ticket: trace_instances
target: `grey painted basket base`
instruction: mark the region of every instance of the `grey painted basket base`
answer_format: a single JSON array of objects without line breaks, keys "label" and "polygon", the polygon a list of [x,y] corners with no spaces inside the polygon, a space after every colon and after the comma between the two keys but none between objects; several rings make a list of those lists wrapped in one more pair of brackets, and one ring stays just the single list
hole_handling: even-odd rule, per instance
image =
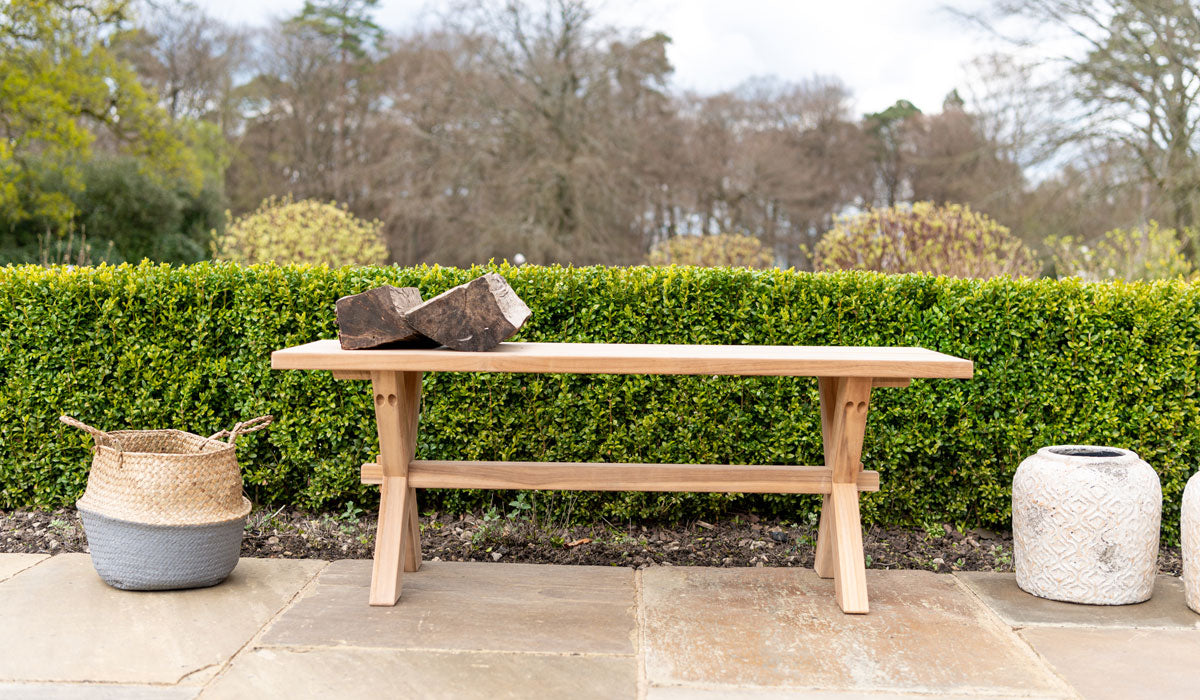
[{"label": "grey painted basket base", "polygon": [[79,508],[93,563],[100,577],[111,586],[126,590],[164,590],[207,587],[218,584],[228,576],[238,562],[245,517],[221,522],[197,525],[150,525],[115,519]]}]

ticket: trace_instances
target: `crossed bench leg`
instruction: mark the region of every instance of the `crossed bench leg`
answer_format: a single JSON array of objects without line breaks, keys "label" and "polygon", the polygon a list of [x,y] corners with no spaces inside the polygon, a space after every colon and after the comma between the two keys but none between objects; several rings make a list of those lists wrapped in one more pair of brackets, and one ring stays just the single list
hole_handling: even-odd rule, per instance
[{"label": "crossed bench leg", "polygon": [[862,469],[860,460],[873,379],[867,378],[838,378],[820,377],[819,385],[825,464],[832,469],[832,492],[823,497],[814,568],[819,577],[834,579],[836,600],[844,613],[868,613],[868,606],[857,478]]},{"label": "crossed bench leg", "polygon": [[[908,383],[867,378],[821,377],[819,383],[825,465],[832,470],[832,491],[823,498],[814,570],[822,578],[834,578],[836,600],[845,613],[868,613],[868,606],[860,515],[858,476],[862,472],[861,453],[872,386],[902,386]],[[371,372],[380,450],[378,461],[383,473],[379,522],[377,531],[370,597],[370,605],[391,606],[400,598],[402,573],[416,571],[420,565],[420,536],[415,489],[409,485],[408,470],[414,457],[421,390],[421,372]]]},{"label": "crossed bench leg", "polygon": [[417,571],[420,566],[420,533],[415,489],[408,485],[408,468],[414,456],[421,391],[422,372],[371,372],[380,452],[378,460],[383,472],[379,521],[377,529],[369,603],[378,606],[393,606],[401,596],[401,573]]}]

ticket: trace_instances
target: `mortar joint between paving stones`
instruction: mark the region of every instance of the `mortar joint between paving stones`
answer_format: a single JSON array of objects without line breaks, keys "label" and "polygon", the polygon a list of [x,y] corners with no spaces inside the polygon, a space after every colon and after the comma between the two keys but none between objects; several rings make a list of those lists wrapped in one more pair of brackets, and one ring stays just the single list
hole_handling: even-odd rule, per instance
[{"label": "mortar joint between paving stones", "polygon": [[370,646],[346,644],[331,644],[327,645],[313,644],[267,644],[255,644],[254,649],[264,649],[303,653],[331,650],[377,652],[415,652],[454,655],[511,655],[574,658],[632,658],[630,653],[568,651],[564,652],[540,650],[490,649],[457,649],[438,647],[400,646]]},{"label": "mortar joint between paving stones", "polygon": [[640,568],[634,571],[635,613],[634,645],[636,665],[636,691],[638,700],[645,700],[648,693],[648,681],[645,654],[646,643],[645,636],[645,608],[643,598],[643,572]]},{"label": "mortar joint between paving stones", "polygon": [[35,554],[31,556],[38,557],[28,565],[11,572],[6,575],[0,577],[0,583],[10,580],[18,575],[27,571],[50,559],[52,555],[46,554]]},{"label": "mortar joint between paving stones", "polygon": [[[164,681],[140,680],[136,681],[122,680],[83,680],[73,679],[69,680],[59,679],[32,679],[27,678],[16,680],[0,680],[0,686],[7,685],[20,686],[25,685],[36,686],[43,685],[60,686],[67,685],[71,686],[134,687],[173,688],[178,687],[178,681]],[[210,664],[207,668],[214,664]]]},{"label": "mortar joint between paving stones", "polygon": [[[772,686],[749,683],[726,684],[689,681],[664,681],[653,683],[654,688],[674,688],[707,692],[729,693],[733,690],[761,694],[765,697],[770,693],[795,695],[801,693],[812,693],[815,700],[825,697],[838,698],[849,692],[855,696],[871,697],[877,695],[888,700],[903,698],[943,698],[947,696],[946,690],[932,688],[908,688],[901,690],[888,686],[855,687],[853,690],[826,686],[802,686],[796,685]],[[1032,690],[1023,692],[1008,690],[999,691],[981,687],[954,689],[954,697],[1005,700],[1018,700],[1022,698],[1033,700],[1062,700],[1066,698],[1078,698],[1078,695],[1048,696]]]},{"label": "mortar joint between paving stones", "polygon": [[[203,697],[206,691],[220,678],[226,673],[234,661],[248,649],[253,649],[266,631],[285,613],[298,601],[307,595],[316,586],[321,573],[329,566],[330,562],[323,561],[321,566],[315,569],[307,581],[268,619],[264,623],[248,641],[240,647],[221,664],[221,668],[202,686],[197,698]],[[197,669],[181,676],[178,682],[202,669]]]},{"label": "mortar joint between paving stones", "polygon": [[1056,681],[1066,692],[1066,697],[1082,700],[1082,697],[1067,680],[1064,676],[1057,672],[1052,664],[1027,641],[1013,626],[1008,623],[984,600],[980,594],[956,575],[950,575],[957,587],[965,592],[969,599],[974,601],[977,606],[982,609],[984,617],[997,629],[1007,632],[1018,639],[1020,643],[1019,648],[1025,649],[1031,660],[1039,664],[1043,673]]},{"label": "mortar joint between paving stones", "polygon": [[222,662],[214,662],[216,663],[207,664],[203,666],[186,673],[175,682],[175,685],[186,685],[187,679],[191,678],[211,669],[215,667],[220,667]]}]

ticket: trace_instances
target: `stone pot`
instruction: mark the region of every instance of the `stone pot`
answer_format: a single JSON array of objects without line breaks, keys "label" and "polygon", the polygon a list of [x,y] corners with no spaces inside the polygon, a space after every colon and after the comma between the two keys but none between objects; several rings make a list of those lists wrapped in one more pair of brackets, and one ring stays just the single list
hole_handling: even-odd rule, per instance
[{"label": "stone pot", "polygon": [[1200,471],[1190,478],[1184,490],[1181,521],[1181,537],[1183,564],[1183,579],[1186,603],[1194,611],[1200,613]]},{"label": "stone pot", "polygon": [[1142,602],[1151,598],[1157,569],[1162,497],[1160,481],[1153,469],[1132,451],[1109,447],[1068,445],[1045,447],[1022,462],[1013,479],[1012,510],[1016,580],[1020,588],[1036,596],[1075,603],[1118,605]]}]

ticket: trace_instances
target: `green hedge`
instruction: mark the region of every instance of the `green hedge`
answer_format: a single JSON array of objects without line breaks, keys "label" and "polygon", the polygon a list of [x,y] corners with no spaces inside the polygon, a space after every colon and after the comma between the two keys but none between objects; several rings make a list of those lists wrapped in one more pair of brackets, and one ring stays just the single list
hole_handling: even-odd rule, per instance
[{"label": "green hedge", "polygon": [[[917,345],[975,360],[974,380],[915,380],[911,388],[876,391],[862,461],[883,474],[883,491],[864,498],[864,516],[869,523],[918,525],[928,523],[1004,526],[1008,523],[1011,476],[1022,458],[1047,444],[1096,443],[1133,448],[1160,472],[1164,491],[1164,535],[1177,540],[1180,492],[1200,457],[1200,400],[1197,396],[1200,286],[1182,283],[1100,284],[1046,280],[969,280],[862,273],[811,274],[737,269],[498,267],[535,312],[520,340],[726,344]],[[357,483],[357,467],[376,452],[369,391],[361,382],[336,382],[328,372],[270,371],[268,354],[275,349],[335,335],[333,300],[384,283],[419,286],[427,297],[481,273],[483,269],[251,267],[206,263],[177,268],[149,264],[76,270],[8,267],[0,275],[0,508],[71,504],[85,486],[90,441],[55,420],[63,412],[105,428],[175,427],[206,434],[265,412],[278,416],[272,429],[243,438],[239,452],[249,496],[261,503],[338,509],[347,501],[372,504],[376,490]],[[769,378],[459,374],[427,374],[418,456],[431,459],[753,463],[821,463],[816,381],[810,378]],[[705,517],[742,510],[801,519],[815,510],[812,496],[692,494],[536,493],[533,500],[542,513],[575,520]],[[426,494],[424,506],[451,510],[483,506],[504,495],[445,490]]]}]

